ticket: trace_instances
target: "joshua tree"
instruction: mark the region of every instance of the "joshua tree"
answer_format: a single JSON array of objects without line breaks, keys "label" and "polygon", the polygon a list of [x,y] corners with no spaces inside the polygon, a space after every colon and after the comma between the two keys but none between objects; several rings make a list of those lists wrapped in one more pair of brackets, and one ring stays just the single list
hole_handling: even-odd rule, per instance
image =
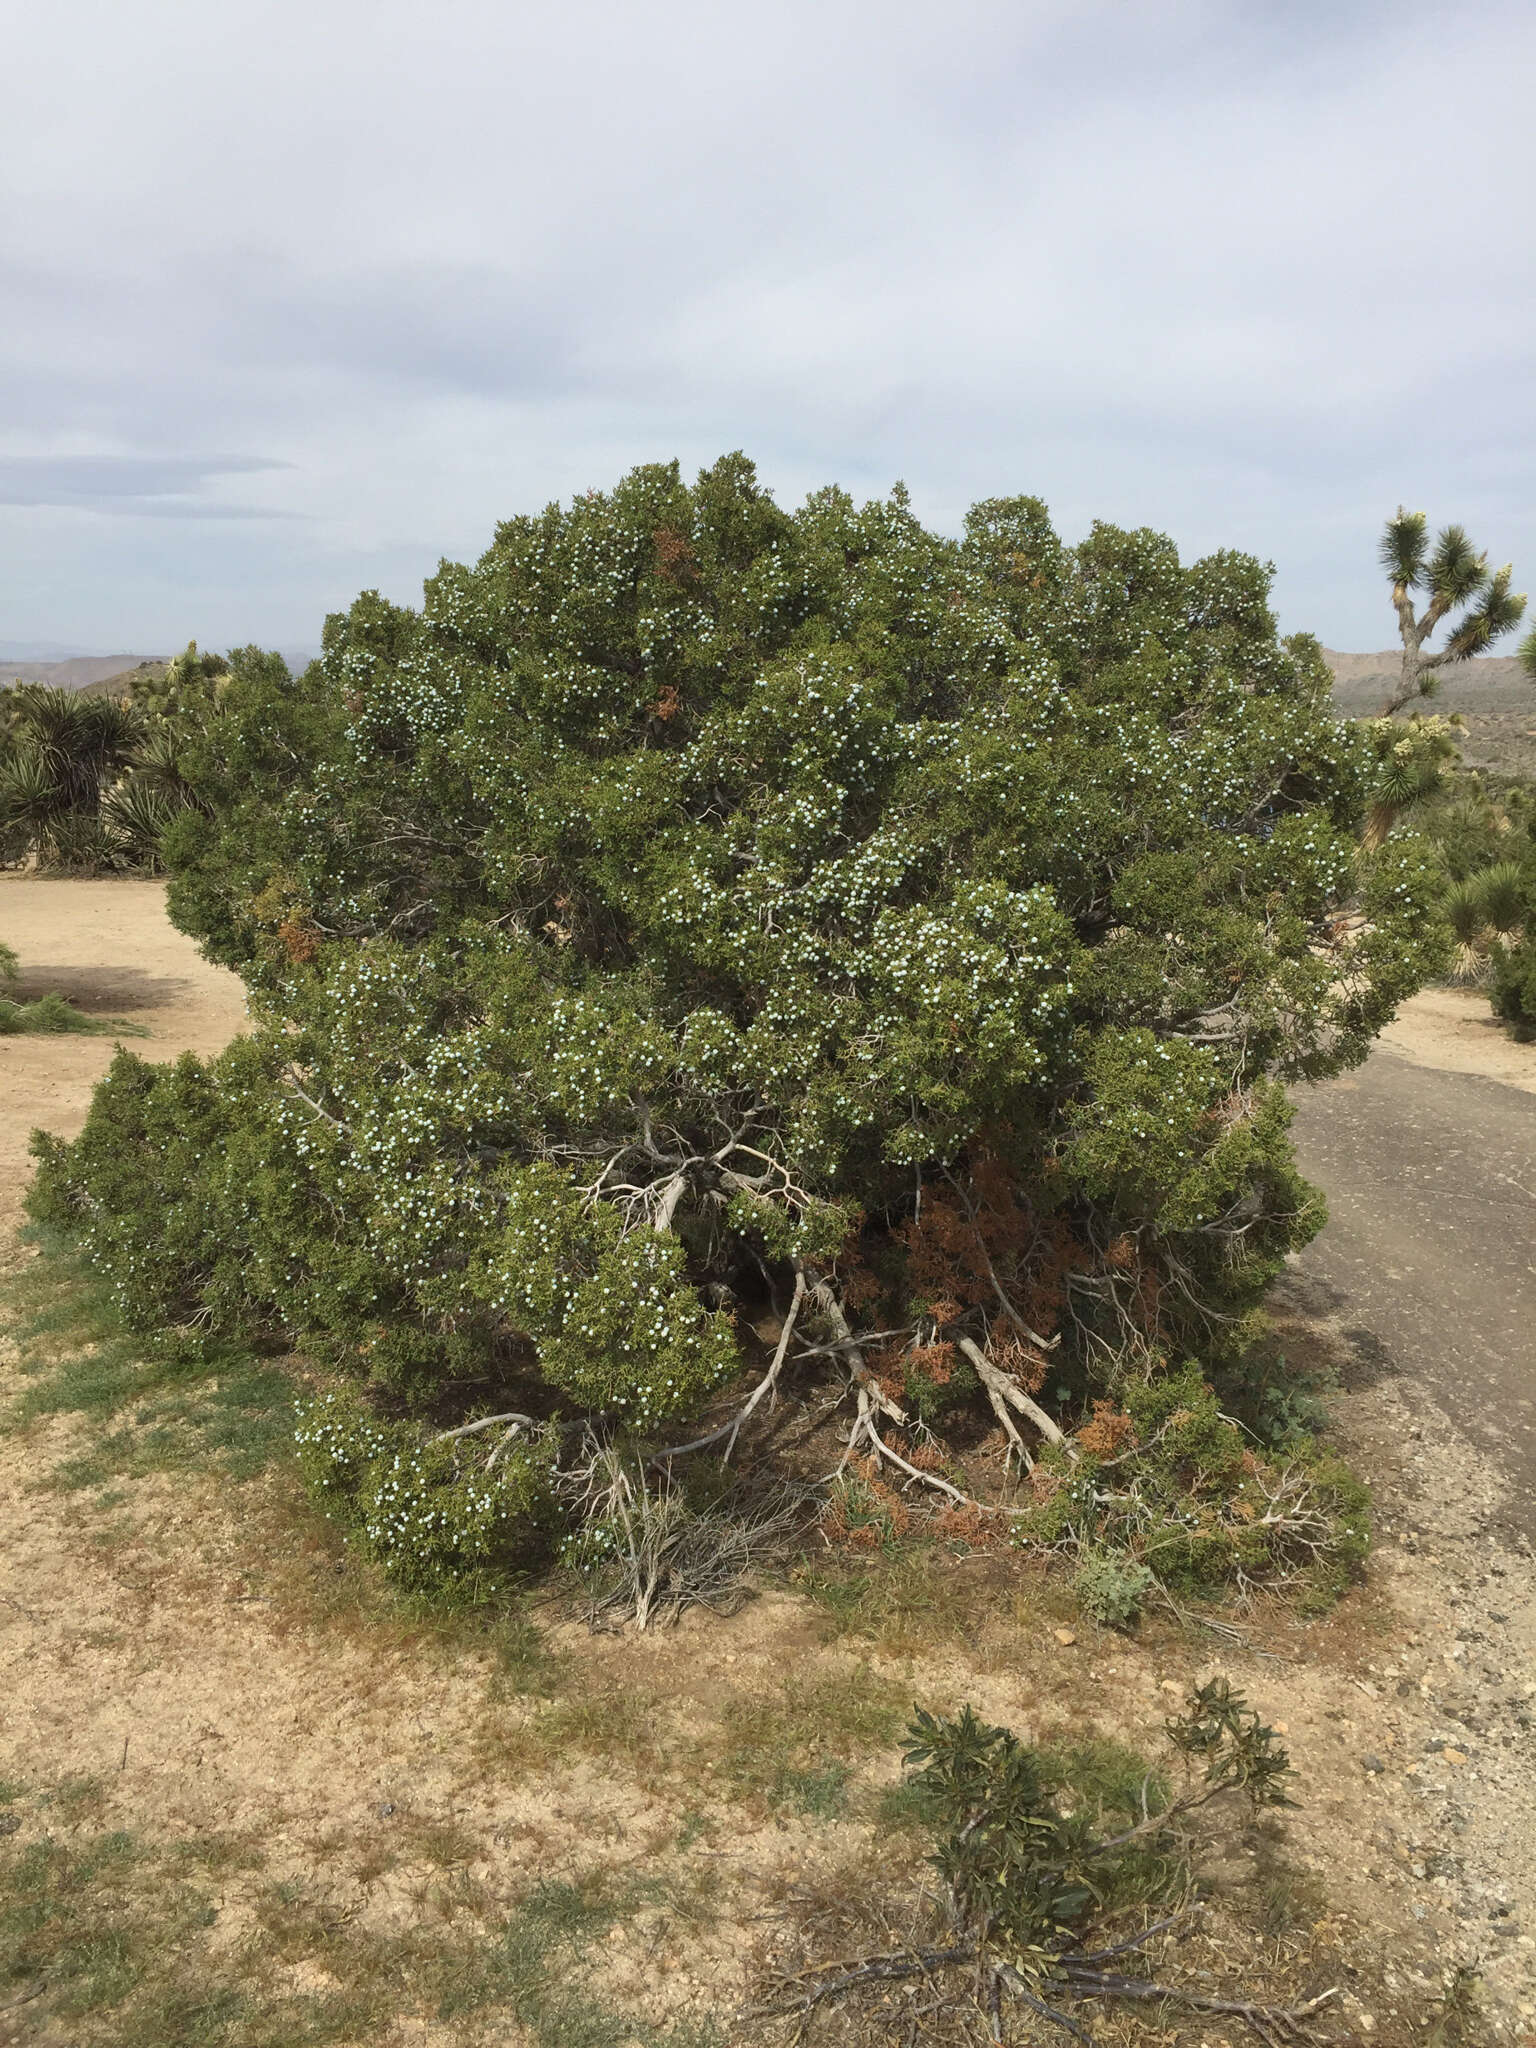
[{"label": "joshua tree", "polygon": [[[1386,525],[1380,546],[1380,562],[1392,580],[1392,598],[1398,617],[1403,649],[1400,684],[1382,710],[1389,717],[1416,697],[1432,695],[1437,686],[1439,669],[1485,651],[1518,624],[1525,613],[1526,595],[1511,591],[1511,565],[1490,572],[1486,552],[1477,553],[1464,528],[1454,524],[1441,529],[1431,552],[1426,514],[1399,509]],[[1424,645],[1448,614],[1467,605],[1442,650],[1426,654]],[[1536,676],[1536,633],[1523,642],[1520,659]],[[1415,615],[1413,591],[1426,590],[1430,598],[1422,613]]]}]

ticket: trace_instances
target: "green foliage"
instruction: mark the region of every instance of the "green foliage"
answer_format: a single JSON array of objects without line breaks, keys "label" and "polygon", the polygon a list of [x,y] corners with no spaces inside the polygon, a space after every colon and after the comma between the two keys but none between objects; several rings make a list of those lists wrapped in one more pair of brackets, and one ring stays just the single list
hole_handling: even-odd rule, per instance
[{"label": "green foliage", "polygon": [[1185,1712],[1165,1725],[1170,1742],[1200,1773],[1199,1783],[1172,1802],[1151,1771],[1105,1771],[1100,1757],[1051,1758],[1005,1729],[979,1721],[968,1704],[952,1719],[917,1710],[903,1750],[910,1782],[938,1836],[932,1863],[951,1902],[956,1926],[1039,1979],[1049,1981],[1054,1957],[1072,1948],[1090,1924],[1112,1907],[1167,1891],[1180,1875],[1180,1861],[1166,1826],[1178,1811],[1233,1792],[1255,1810],[1288,1803],[1289,1760],[1268,1729],[1224,1680],[1196,1689]]},{"label": "green foliage", "polygon": [[1360,849],[1376,768],[1370,741],[1328,714],[1328,673],[1312,640],[1278,641],[1263,566],[1228,552],[1185,566],[1164,536],[1103,526],[1065,547],[1035,499],[977,505],[959,541],[925,531],[901,494],[862,508],[832,489],[785,513],[734,455],[686,486],[672,464],[502,527],[477,565],[443,564],[415,613],[368,593],[326,626],[324,659],[299,678],[254,648],[199,684],[174,765],[198,797],[164,831],[175,919],[252,986],[256,1033],[209,1066],[115,1067],[77,1144],[44,1148],[37,1203],[82,1228],[133,1318],[283,1328],[399,1402],[431,1409],[454,1382],[535,1413],[582,1411],[648,1436],[699,1407],[740,1363],[726,1301],[802,1268],[855,1326],[900,1333],[893,1374],[935,1428],[981,1398],[952,1356],[959,1334],[990,1344],[1020,1322],[1052,1338],[1072,1400],[1101,1395],[1126,1356],[1228,1354],[1270,1279],[1322,1216],[1292,1162],[1281,1081],[1338,1072],[1439,960],[1438,871],[1415,841]]},{"label": "green foliage", "polygon": [[348,1390],[336,1390],[301,1405],[296,1435],[302,1469],[316,1495],[398,1582],[412,1590],[468,1596],[477,1588],[488,1592],[504,1574],[540,1561],[548,1552],[552,1519],[552,1476],[558,1440],[547,1432],[533,1434],[504,1451],[492,1467],[468,1463],[457,1441],[423,1440],[410,1425],[382,1423]]},{"label": "green foliage", "polygon": [[1091,1552],[1084,1556],[1073,1577],[1073,1591],[1083,1612],[1104,1626],[1125,1628],[1138,1619],[1147,1596],[1156,1582],[1152,1569],[1111,1552]]},{"label": "green foliage", "polygon": [[[709,2020],[664,2024],[610,2005],[594,1987],[591,1950],[649,1898],[646,1888],[550,1881],[537,1884],[497,1926],[448,1910],[417,1925],[367,1924],[322,1886],[289,1879],[254,1887],[248,1875],[262,1858],[255,1846],[216,1837],[157,1845],[126,1831],[83,1830],[62,1788],[37,1802],[41,1818],[65,1822],[55,1833],[0,1839],[0,2008],[84,2048],[334,2048],[420,2026],[446,2042],[473,2043],[511,2029],[536,2048],[719,2048],[720,2036]],[[252,1907],[237,1950],[218,1940],[227,1903],[241,1878]]]},{"label": "green foliage", "polygon": [[136,672],[133,682],[133,700],[146,711],[164,720],[202,717],[218,701],[231,667],[230,661],[215,652],[199,650],[194,640],[179,654],[172,658],[163,670],[148,668]]},{"label": "green foliage", "polygon": [[1383,718],[1365,725],[1377,765],[1367,835],[1376,845],[1400,827],[1414,836],[1398,843],[1424,849],[1440,877],[1438,913],[1444,925],[1451,980],[1462,984],[1494,985],[1495,1007],[1500,1008],[1499,986],[1505,990],[1502,1013],[1518,1026],[1526,966],[1518,956],[1527,933],[1536,923],[1536,866],[1529,853],[1536,830],[1536,792],[1516,779],[1500,782],[1463,768],[1457,743],[1459,721],[1412,716],[1405,723]]},{"label": "green foliage", "polygon": [[189,1053],[170,1066],[151,1065],[121,1048],[97,1091],[86,1130],[73,1147],[39,1131],[32,1143],[39,1164],[29,1205],[38,1221],[77,1235],[86,1253],[109,1275],[118,1305],[130,1327],[146,1332],[198,1320],[227,1330],[257,1322],[252,1284],[260,1277],[247,1271],[248,1233],[239,1230],[241,1217],[260,1216],[278,1189],[283,1162],[266,1149],[266,1131],[241,1115],[243,1088],[253,1088],[262,1074],[262,1056],[247,1041],[238,1041],[219,1061],[222,1090],[210,1070]]},{"label": "green foliage", "polygon": [[[56,992],[49,992],[29,1003],[21,1003],[0,995],[0,1035],[15,1035],[23,1033],[64,1033],[146,1035],[143,1027],[120,1020],[90,1018]],[[0,986],[13,986],[20,978],[20,965],[14,950],[0,943]]]},{"label": "green foliage", "polygon": [[1518,871],[1518,896],[1522,906],[1521,935],[1510,947],[1500,949],[1495,958],[1492,998],[1493,1010],[1511,1026],[1516,1039],[1528,1040],[1536,1036],[1536,843],[1528,847]]},{"label": "green foliage", "polygon": [[1110,1457],[1094,1449],[1092,1428],[1071,1447],[1044,1449],[1033,1482],[1038,1503],[1017,1524],[1016,1541],[1055,1544],[1092,1560],[1108,1553],[1146,1567],[1162,1582],[1197,1591],[1227,1582],[1294,1577],[1336,1588],[1347,1582],[1367,1553],[1370,1529],[1368,1492],[1337,1459],[1319,1451],[1309,1437],[1292,1435],[1274,1450],[1263,1449],[1225,1412],[1197,1365],[1175,1371],[1162,1370],[1123,1393],[1126,1438]]},{"label": "green foliage", "polygon": [[1501,937],[1511,937],[1522,929],[1531,911],[1520,863],[1502,860],[1482,870],[1476,879],[1480,909],[1484,924]]},{"label": "green foliage", "polygon": [[12,1275],[0,1295],[0,1319],[16,1348],[22,1386],[2,1425],[25,1428],[33,1419],[68,1413],[93,1425],[51,1472],[48,1483],[69,1491],[105,1485],[114,1479],[215,1461],[222,1479],[240,1482],[266,1470],[292,1436],[292,1388],[286,1374],[242,1344],[214,1341],[190,1331],[166,1332],[150,1341],[127,1331],[105,1281],[50,1233],[32,1230],[42,1238],[41,1254]]},{"label": "green foliage", "polygon": [[[1408,513],[1401,506],[1386,525],[1380,545],[1380,561],[1390,581],[1404,650],[1402,681],[1388,707],[1389,712],[1438,689],[1441,669],[1483,652],[1518,625],[1527,607],[1524,594],[1513,592],[1511,565],[1491,571],[1486,553],[1477,550],[1460,524],[1443,527],[1431,548],[1426,517],[1422,512]],[[1431,655],[1424,644],[1447,618],[1451,628],[1443,649]],[[1411,592],[1424,589],[1430,597],[1422,612],[1415,614]]]},{"label": "green foliage", "polygon": [[1233,1790],[1241,1793],[1252,1811],[1293,1804],[1286,1787],[1292,1772],[1287,1752],[1275,1745],[1274,1731],[1247,1707],[1245,1696],[1232,1690],[1228,1680],[1218,1678],[1194,1689],[1185,1713],[1166,1722],[1165,1731],[1174,1748],[1186,1757],[1204,1763],[1204,1784],[1210,1793]]},{"label": "green foliage", "polygon": [[160,863],[160,843],[171,818],[190,802],[190,792],[175,768],[176,739],[165,717],[147,714],[139,703],[23,683],[0,695],[0,856],[14,861],[34,853],[41,867],[57,872],[87,874],[125,868],[154,871]]}]

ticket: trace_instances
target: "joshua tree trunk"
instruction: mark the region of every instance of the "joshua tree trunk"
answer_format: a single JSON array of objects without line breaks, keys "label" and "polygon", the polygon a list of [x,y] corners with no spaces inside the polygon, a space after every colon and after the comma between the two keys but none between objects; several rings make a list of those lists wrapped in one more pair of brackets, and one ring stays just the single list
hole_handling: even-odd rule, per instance
[{"label": "joshua tree trunk", "polygon": [[1393,601],[1398,617],[1403,648],[1399,686],[1383,705],[1382,716],[1392,716],[1406,704],[1426,693],[1425,676],[1442,666],[1449,657],[1449,650],[1427,655],[1423,653],[1423,643],[1430,636],[1443,613],[1443,608],[1432,603],[1422,617],[1416,617],[1411,592],[1405,583],[1394,584]]}]

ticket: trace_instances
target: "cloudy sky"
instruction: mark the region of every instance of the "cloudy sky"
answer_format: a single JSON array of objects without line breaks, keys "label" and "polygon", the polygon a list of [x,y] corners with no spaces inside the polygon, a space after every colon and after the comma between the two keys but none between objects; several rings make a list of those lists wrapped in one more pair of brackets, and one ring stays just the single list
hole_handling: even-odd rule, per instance
[{"label": "cloudy sky", "polygon": [[829,479],[871,495],[904,478],[923,517],[952,529],[976,496],[1035,491],[1074,539],[1095,516],[1168,530],[1189,551],[1234,544],[1276,561],[1280,617],[1345,649],[1385,646],[1393,629],[1372,559],[1379,521],[1400,500],[1458,520],[1536,591],[1536,238],[1535,7],[1337,0],[756,0],[58,0],[11,14],[0,142],[0,638],[106,650],[317,641],[321,618],[368,584],[410,601],[439,557],[478,555],[497,520],[674,454],[690,469],[739,445],[786,502]]}]

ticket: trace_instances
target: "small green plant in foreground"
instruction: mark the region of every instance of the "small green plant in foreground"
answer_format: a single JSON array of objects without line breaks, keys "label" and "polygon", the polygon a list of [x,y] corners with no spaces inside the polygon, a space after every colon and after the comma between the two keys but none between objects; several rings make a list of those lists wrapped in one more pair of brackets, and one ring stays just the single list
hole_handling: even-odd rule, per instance
[{"label": "small green plant in foreground", "polygon": [[791,2020],[801,2041],[817,2019],[868,1999],[886,2038],[920,2042],[1006,2038],[1007,2016],[1034,2014],[1079,2039],[1089,2038],[1073,2009],[1097,2001],[1166,2002],[1198,2012],[1250,2013],[1263,2038],[1290,2028],[1325,2001],[1289,2011],[1220,1998],[1196,1985],[1145,1975],[1146,1951],[1161,1937],[1188,1931],[1190,1915],[1176,1910],[1189,1891],[1190,1817],[1217,1800],[1234,1799],[1254,1811],[1289,1804],[1290,1763],[1274,1734],[1224,1680],[1198,1687],[1164,1732],[1183,1772],[1179,1790],[1127,1753],[1102,1744],[1052,1754],[978,1718],[968,1705],[952,1718],[917,1711],[905,1746],[908,1804],[931,1831],[940,1898],[926,1913],[918,1907],[907,1939],[863,1957],[798,1958],[779,1973],[757,2013]]},{"label": "small green plant in foreground", "polygon": [[1073,1591],[1084,1614],[1107,1627],[1126,1628],[1137,1619],[1156,1579],[1150,1568],[1109,1552],[1086,1554],[1073,1576]]},{"label": "small green plant in foreground", "polygon": [[[26,1033],[63,1033],[146,1036],[145,1028],[124,1020],[92,1018],[76,1008],[57,992],[50,992],[29,1003],[18,1003],[8,995],[0,994],[0,1035],[16,1035]],[[20,976],[19,962],[13,949],[0,942],[0,989],[13,986]]]},{"label": "small green plant in foreground", "polygon": [[0,1036],[39,1033],[142,1037],[148,1035],[145,1028],[126,1020],[94,1018],[79,1010],[56,992],[50,992],[32,1002],[20,1003],[0,996]]}]

